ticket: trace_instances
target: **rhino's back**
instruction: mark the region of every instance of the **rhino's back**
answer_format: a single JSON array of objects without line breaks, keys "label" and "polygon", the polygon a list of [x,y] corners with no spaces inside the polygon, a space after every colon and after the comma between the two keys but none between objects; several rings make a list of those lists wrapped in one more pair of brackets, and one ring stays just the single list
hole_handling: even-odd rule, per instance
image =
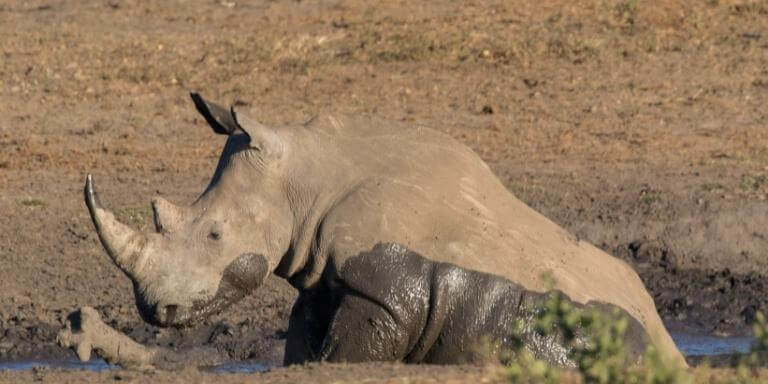
[{"label": "rhino's back", "polygon": [[[579,287],[568,294],[585,302],[606,295],[605,289],[592,289],[588,287],[611,276],[573,280],[608,268],[606,275],[617,275],[625,265],[614,258],[584,243],[520,201],[501,183],[482,159],[470,149],[447,135],[427,128],[380,122],[370,122],[324,115],[310,125],[346,144],[345,155],[351,158],[365,180],[338,210],[337,219],[342,228],[350,228],[357,233],[344,234],[353,242],[356,253],[369,248],[378,242],[389,241],[398,242],[417,250],[432,260],[451,263],[466,268],[504,276],[529,288],[542,291],[546,288],[540,278],[542,273],[552,271],[561,286],[573,285]],[[618,276],[617,284],[622,284],[628,276]]]}]

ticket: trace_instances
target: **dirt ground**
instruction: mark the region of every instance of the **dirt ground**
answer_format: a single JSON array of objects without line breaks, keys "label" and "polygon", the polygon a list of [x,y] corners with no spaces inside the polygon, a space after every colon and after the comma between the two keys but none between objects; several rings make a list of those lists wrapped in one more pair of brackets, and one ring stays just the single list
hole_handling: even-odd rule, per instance
[{"label": "dirt ground", "polygon": [[[212,100],[248,106],[259,120],[269,124],[301,123],[319,112],[365,115],[429,126],[448,133],[478,151],[514,194],[575,234],[630,262],[640,272],[668,326],[722,334],[743,333],[757,310],[768,311],[768,11],[766,0],[655,1],[551,0],[388,1],[377,4],[361,0],[158,1],[0,0],[0,360],[72,356],[52,342],[66,315],[79,306],[95,306],[112,325],[145,343],[176,347],[209,342],[235,359],[252,358],[277,363],[294,290],[274,277],[251,298],[193,331],[160,330],[142,324],[136,313],[130,283],[109,260],[99,244],[81,197],[85,173],[93,173],[103,201],[136,229],[150,225],[149,199],[158,194],[178,203],[190,203],[210,179],[224,139],[207,128],[190,103],[187,92],[196,89]],[[394,382],[399,375],[437,375],[435,381],[468,380],[484,375],[471,366],[422,371],[382,363],[354,369],[357,378]],[[351,380],[343,367],[275,369],[263,379],[278,383],[282,373],[293,380]],[[81,376],[97,381],[115,373],[64,375],[43,370],[40,379],[81,381]]]}]

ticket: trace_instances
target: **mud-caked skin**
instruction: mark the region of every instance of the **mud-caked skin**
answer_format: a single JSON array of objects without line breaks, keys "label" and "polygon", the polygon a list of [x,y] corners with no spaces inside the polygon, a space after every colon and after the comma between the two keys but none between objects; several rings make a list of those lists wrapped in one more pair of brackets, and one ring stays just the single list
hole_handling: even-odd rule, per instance
[{"label": "mud-caked skin", "polygon": [[[215,132],[228,137],[208,186],[190,206],[177,206],[158,196],[152,202],[155,231],[141,233],[125,225],[99,203],[91,176],[86,177],[85,200],[101,243],[114,262],[133,282],[138,310],[146,321],[162,326],[186,327],[225,308],[253,291],[270,272],[289,281],[301,293],[292,315],[286,363],[310,360],[391,360],[450,363],[480,360],[484,349],[494,355],[510,346],[512,324],[523,320],[519,341],[539,357],[567,366],[566,353],[557,338],[541,338],[532,333],[532,310],[550,288],[539,276],[550,273],[560,291],[577,306],[619,307],[631,320],[631,346],[644,334],[659,351],[682,367],[686,364],[665,328],[643,283],[629,265],[578,239],[515,198],[474,151],[441,132],[396,123],[321,115],[299,126],[268,127],[231,108],[227,110],[192,93],[193,104]],[[106,340],[83,330],[78,340]]]},{"label": "mud-caked skin", "polygon": [[[320,360],[337,362],[396,361],[431,364],[497,362],[523,347],[538,358],[559,366],[575,366],[569,358],[569,350],[560,334],[542,335],[535,331],[536,313],[543,309],[550,296],[546,293],[533,292],[498,276],[467,270],[448,263],[433,262],[397,243],[377,244],[374,249],[348,260],[337,273],[329,270],[329,280],[315,289],[302,291],[291,315],[285,358],[286,365]],[[615,309],[628,319],[626,343],[630,361],[638,361],[645,349],[647,337],[642,325],[615,306],[591,302],[586,305],[571,303],[576,310],[599,310],[612,317]],[[585,342],[580,334],[573,345]]]}]

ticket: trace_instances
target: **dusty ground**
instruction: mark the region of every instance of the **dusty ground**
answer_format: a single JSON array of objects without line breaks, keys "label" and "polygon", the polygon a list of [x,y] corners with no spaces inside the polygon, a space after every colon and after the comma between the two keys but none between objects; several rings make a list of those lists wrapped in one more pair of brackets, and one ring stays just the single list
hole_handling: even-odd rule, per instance
[{"label": "dusty ground", "polygon": [[411,366],[375,363],[354,365],[334,364],[322,365],[314,364],[306,366],[284,368],[261,374],[218,374],[204,373],[194,369],[187,369],[172,375],[166,373],[110,372],[97,373],[75,372],[64,375],[49,371],[10,373],[0,374],[0,382],[14,383],[35,381],[57,383],[69,382],[74,383],[96,383],[111,382],[154,383],[205,382],[228,383],[264,382],[276,384],[311,383],[376,383],[409,384],[417,383],[430,384],[491,383],[504,383],[504,377],[496,367],[472,367],[464,366],[447,368],[439,366]]},{"label": "dusty ground", "polygon": [[[653,2],[595,0],[386,2],[377,6],[365,1],[146,1],[0,0],[0,359],[66,355],[51,342],[67,313],[82,305],[96,306],[113,325],[143,342],[175,346],[210,341],[234,358],[278,359],[293,290],[275,278],[242,305],[191,331],[158,330],[142,325],[135,311],[129,282],[104,256],[80,195],[85,173],[93,172],[104,202],[137,228],[149,225],[149,198],[158,194],[178,203],[190,203],[210,177],[224,139],[213,134],[196,115],[186,94],[197,89],[212,100],[248,105],[265,124],[298,123],[321,111],[368,115],[432,126],[448,133],[475,149],[515,194],[574,233],[631,262],[642,275],[668,325],[724,333],[743,332],[757,309],[768,310],[768,85],[768,3],[764,0],[661,1]],[[389,369],[411,372],[400,366],[379,365],[357,370],[381,379]],[[468,367],[443,370],[460,382]],[[343,369],[328,368],[329,380],[346,377]],[[315,377],[309,367],[293,380]]]}]

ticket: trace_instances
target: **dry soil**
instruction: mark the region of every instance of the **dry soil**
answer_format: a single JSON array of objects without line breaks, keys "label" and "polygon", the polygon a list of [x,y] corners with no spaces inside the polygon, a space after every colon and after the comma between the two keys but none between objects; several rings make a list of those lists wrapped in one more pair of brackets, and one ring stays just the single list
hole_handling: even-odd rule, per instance
[{"label": "dry soil", "polygon": [[[103,201],[136,229],[150,226],[149,198],[158,194],[180,204],[190,203],[208,182],[224,140],[205,126],[188,100],[188,92],[196,89],[212,100],[248,106],[259,120],[269,124],[300,123],[319,112],[363,115],[430,126],[451,135],[479,152],[513,193],[575,234],[630,262],[640,272],[668,326],[724,334],[745,332],[756,311],[768,309],[768,13],[766,0],[653,1],[565,0],[369,1],[359,0],[148,1],[130,0],[0,0],[0,360],[72,356],[52,341],[67,314],[79,306],[95,306],[112,325],[145,343],[178,347],[208,342],[233,357],[278,361],[294,290],[274,277],[252,297],[193,331],[162,330],[143,325],[136,314],[130,283],[104,254],[87,215],[81,192],[85,174],[93,172]],[[324,365],[274,370],[260,378],[269,381],[428,381],[441,382],[495,380],[476,367],[414,368],[386,363],[355,367]],[[134,373],[66,373],[43,370],[21,374],[0,373],[0,380],[94,381],[131,378]],[[177,376],[158,373],[133,379],[173,381]],[[197,372],[185,373],[202,382],[211,378]]]}]

